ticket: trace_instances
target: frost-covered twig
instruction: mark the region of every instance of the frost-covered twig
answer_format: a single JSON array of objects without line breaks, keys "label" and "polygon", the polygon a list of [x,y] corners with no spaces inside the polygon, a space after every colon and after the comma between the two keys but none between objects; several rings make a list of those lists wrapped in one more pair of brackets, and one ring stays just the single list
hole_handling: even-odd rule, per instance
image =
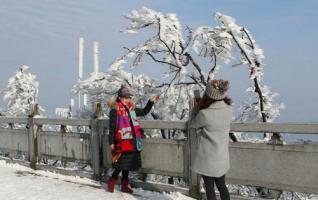
[{"label": "frost-covered twig", "polygon": [[207,83],[204,76],[201,68],[197,63],[198,62],[195,62],[193,58],[189,53],[185,53],[185,55],[188,59],[189,58],[190,61],[195,68],[198,72],[200,77],[201,82],[205,85],[207,84]]}]

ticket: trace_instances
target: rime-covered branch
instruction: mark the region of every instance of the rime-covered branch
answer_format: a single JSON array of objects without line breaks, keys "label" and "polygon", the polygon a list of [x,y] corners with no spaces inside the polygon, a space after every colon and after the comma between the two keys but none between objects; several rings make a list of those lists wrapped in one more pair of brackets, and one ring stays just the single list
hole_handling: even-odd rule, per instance
[{"label": "rime-covered branch", "polygon": [[[260,88],[258,78],[256,77],[254,77],[253,80],[255,88],[255,92],[257,92],[259,97],[260,103],[260,109],[262,117],[263,122],[267,122],[266,113],[264,111],[264,101],[262,92]],[[230,31],[229,30],[229,34],[232,35],[233,39],[237,45],[243,55],[248,62],[250,66],[252,66],[257,65],[255,66],[260,67],[259,65],[261,64],[257,63],[256,63],[251,60],[245,50],[238,41],[235,35]],[[251,72],[251,76],[252,76],[254,68],[255,67],[252,67],[250,68]]]},{"label": "rime-covered branch", "polygon": [[177,67],[175,68],[181,69],[181,67],[172,63],[171,63],[164,61],[156,59],[150,52],[145,53],[150,56],[152,60],[158,63],[166,64],[172,66]]},{"label": "rime-covered branch", "polygon": [[195,62],[193,58],[189,53],[185,53],[185,57],[186,55],[187,57],[198,72],[200,77],[201,82],[205,85],[207,84],[207,83],[203,74],[202,71],[201,67]]},{"label": "rime-covered branch", "polygon": [[[185,85],[185,86],[190,85],[195,85],[198,83],[196,82],[181,82],[173,84],[176,86]],[[163,83],[157,86],[154,87],[159,88],[166,86],[170,86],[172,84],[170,83]]]}]

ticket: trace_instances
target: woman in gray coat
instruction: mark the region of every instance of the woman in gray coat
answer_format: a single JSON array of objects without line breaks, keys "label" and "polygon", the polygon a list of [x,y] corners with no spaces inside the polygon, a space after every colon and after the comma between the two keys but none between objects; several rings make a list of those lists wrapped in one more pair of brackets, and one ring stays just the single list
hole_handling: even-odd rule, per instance
[{"label": "woman in gray coat", "polygon": [[216,199],[214,187],[214,183],[215,183],[219,191],[222,200],[226,200],[230,199],[229,193],[225,183],[225,174],[230,168],[228,147],[230,126],[232,115],[231,99],[225,96],[225,94],[229,88],[229,82],[222,80],[213,80],[207,84],[206,90],[204,96],[198,101],[197,106],[199,110],[198,114],[190,122],[190,128],[194,128],[199,129],[199,142],[197,154],[192,165],[192,170],[203,177],[205,187],[208,200],[212,200]]}]

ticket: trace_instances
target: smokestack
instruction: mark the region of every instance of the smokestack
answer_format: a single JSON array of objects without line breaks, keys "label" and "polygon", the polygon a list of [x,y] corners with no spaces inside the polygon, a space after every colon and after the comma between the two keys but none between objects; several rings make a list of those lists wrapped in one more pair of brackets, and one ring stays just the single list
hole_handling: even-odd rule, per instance
[{"label": "smokestack", "polygon": [[[79,39],[79,72],[78,77],[79,81],[82,80],[83,76],[83,63],[84,47],[84,39],[85,38],[81,37]],[[78,108],[82,107],[81,106],[81,95],[79,91],[78,96]]]},{"label": "smokestack", "polygon": [[93,44],[93,48],[94,62],[94,74],[97,75],[99,71],[99,53],[98,42],[94,42]]},{"label": "smokestack", "polygon": [[84,46],[84,38],[80,37],[79,40],[79,79],[82,79],[83,77],[83,62]]}]

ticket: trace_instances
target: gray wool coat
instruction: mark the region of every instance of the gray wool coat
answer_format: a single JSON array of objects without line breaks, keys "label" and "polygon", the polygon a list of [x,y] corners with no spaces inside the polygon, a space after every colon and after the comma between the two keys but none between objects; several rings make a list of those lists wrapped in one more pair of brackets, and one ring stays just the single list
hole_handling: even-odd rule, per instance
[{"label": "gray wool coat", "polygon": [[190,128],[195,128],[199,129],[196,134],[199,134],[198,143],[198,150],[191,167],[193,171],[199,174],[207,176],[216,177],[220,177],[224,175],[228,171],[230,167],[229,156],[229,150],[228,146],[229,142],[229,136],[230,126],[232,115],[232,106],[227,105],[224,101],[217,101],[209,106],[208,108],[200,110],[196,116],[190,121]]}]

